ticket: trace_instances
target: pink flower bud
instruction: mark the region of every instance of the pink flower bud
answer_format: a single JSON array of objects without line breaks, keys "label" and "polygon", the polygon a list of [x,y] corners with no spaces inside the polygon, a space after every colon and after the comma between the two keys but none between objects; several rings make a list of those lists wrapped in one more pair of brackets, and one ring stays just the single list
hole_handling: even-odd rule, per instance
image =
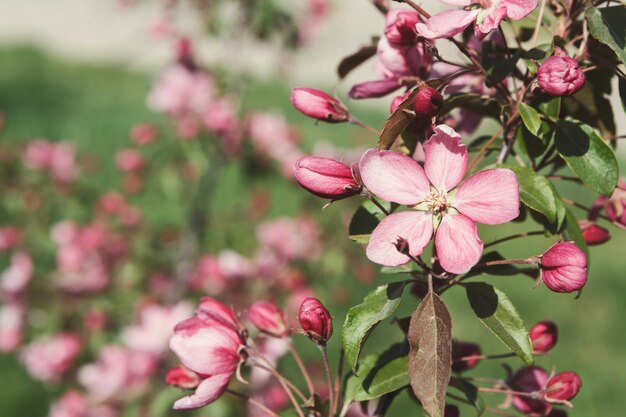
[{"label": "pink flower bud", "polygon": [[277,338],[285,337],[288,333],[288,328],[284,318],[284,313],[274,304],[268,301],[256,301],[250,308],[248,315],[249,318],[256,328]]},{"label": "pink flower bud", "polygon": [[341,101],[321,91],[309,88],[301,87],[299,88],[293,88],[291,94],[290,98],[293,105],[297,110],[309,117],[322,121],[331,123],[346,122],[349,118],[349,113]]},{"label": "pink flower bud", "polygon": [[117,168],[121,171],[126,173],[139,171],[144,168],[145,162],[143,156],[141,153],[133,149],[125,149],[118,152],[115,159]]},{"label": "pink flower bud", "polygon": [[165,377],[165,382],[169,385],[184,389],[195,389],[199,385],[202,380],[198,374],[188,369],[181,365],[179,365],[168,370]]},{"label": "pink flower bud", "polygon": [[390,105],[390,113],[394,113],[403,101],[404,101],[408,98],[411,93],[411,91],[407,91],[407,92],[401,95],[394,97]]},{"label": "pink flower bud", "polygon": [[[513,375],[509,383],[511,388],[516,391],[527,393],[539,392],[543,390],[548,379],[548,373],[542,368],[536,366],[526,367],[521,369]],[[534,413],[538,415],[546,415],[552,406],[544,401],[526,396],[517,395],[513,395],[512,404],[516,409],[525,414],[530,414]]]},{"label": "pink flower bud", "polygon": [[579,220],[578,224],[580,228],[584,239],[587,245],[599,245],[608,241],[611,237],[609,231],[593,222],[586,220]]},{"label": "pink flower bud", "polygon": [[386,20],[385,35],[389,43],[394,44],[415,44],[417,32],[415,26],[419,21],[419,16],[416,12],[411,10],[393,9],[388,12],[386,16]]},{"label": "pink flower bud", "polygon": [[146,145],[151,143],[155,140],[157,136],[157,132],[156,127],[149,123],[140,123],[133,127],[130,134],[132,142],[137,145],[140,146]]},{"label": "pink flower bud", "polygon": [[480,360],[481,350],[479,344],[454,341],[452,345],[452,361],[453,359],[452,370],[455,372],[461,372],[476,367],[480,361]]},{"label": "pink flower bud", "polygon": [[422,87],[414,98],[413,105],[416,116],[422,118],[432,118],[438,113],[443,103],[443,95],[435,89],[429,86]]},{"label": "pink flower bud", "polygon": [[296,161],[294,168],[294,175],[297,182],[306,190],[322,198],[335,199],[345,198],[360,193],[361,187],[354,178],[351,168],[336,160],[328,158],[310,156],[306,156]]},{"label": "pink flower bud", "polygon": [[309,338],[319,344],[325,344],[328,339],[332,336],[333,329],[332,324],[332,318],[329,312],[319,300],[315,298],[307,298],[301,303],[298,317],[301,326]]},{"label": "pink flower bud", "polygon": [[541,257],[541,278],[547,287],[554,292],[568,293],[582,289],[587,281],[587,260],[584,252],[580,249],[572,242],[558,242],[548,249]]},{"label": "pink flower bud", "polygon": [[551,321],[541,321],[534,325],[529,332],[529,336],[535,353],[545,353],[551,350],[557,342],[558,338],[558,329],[555,323]]},{"label": "pink flower bud", "polygon": [[579,376],[574,372],[567,371],[559,373],[552,377],[548,382],[544,394],[547,400],[567,401],[573,399],[578,393],[582,385],[582,382]]},{"label": "pink flower bud", "polygon": [[582,88],[585,82],[585,76],[579,67],[577,61],[569,57],[565,51],[557,47],[552,56],[547,59],[538,69],[537,74],[539,86],[547,93],[554,96],[570,96]]},{"label": "pink flower bud", "polygon": [[400,88],[401,85],[397,78],[388,78],[390,79],[385,79],[373,81],[369,81],[353,85],[348,93],[348,97],[352,99],[356,99],[375,98],[382,97]]}]

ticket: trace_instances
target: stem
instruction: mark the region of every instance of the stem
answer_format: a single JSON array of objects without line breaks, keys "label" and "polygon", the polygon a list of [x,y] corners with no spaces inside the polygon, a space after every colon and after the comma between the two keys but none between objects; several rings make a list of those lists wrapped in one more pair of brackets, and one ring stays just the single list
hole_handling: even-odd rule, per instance
[{"label": "stem", "polygon": [[251,404],[254,405],[267,413],[273,417],[279,417],[281,416],[263,404],[258,401],[238,392],[234,391],[230,389],[226,389],[226,392],[234,396],[245,400]]},{"label": "stem", "polygon": [[485,151],[497,138],[504,130],[504,125],[499,128],[497,132],[493,134],[491,138],[481,147],[477,153],[473,158],[470,163],[468,167],[468,172],[473,172],[477,167],[480,162],[480,157]]},{"label": "stem", "polygon": [[[626,226],[625,226],[618,222],[609,218],[609,217],[601,213],[593,213],[595,214],[600,218],[609,222],[615,226],[623,230],[626,230]],[[590,212],[594,210],[583,205],[568,199],[562,197],[561,200],[565,203],[586,211]]]},{"label": "stem", "polygon": [[484,245],[484,249],[485,248],[492,246],[511,240],[524,237],[542,235],[545,233],[542,231],[533,231],[531,232],[525,232],[512,235],[504,237],[488,243]]},{"label": "stem", "polygon": [[294,384],[281,374],[274,368],[261,364],[256,364],[256,366],[267,371],[271,374],[282,384],[295,392],[299,396],[302,401],[307,401],[307,399],[304,395]]},{"label": "stem", "polygon": [[309,374],[300,356],[294,346],[290,344],[289,348],[292,355],[293,355],[294,359],[304,378],[308,389],[311,396],[313,395],[315,391],[314,386],[311,379]]},{"label": "stem", "polygon": [[524,259],[502,260],[498,260],[485,262],[480,264],[477,264],[476,267],[485,267],[501,265],[527,264],[533,265],[537,265],[538,261],[537,257],[529,257],[531,258]]},{"label": "stem", "polygon": [[349,121],[349,123],[356,125],[372,133],[378,137],[380,136],[381,132],[366,124],[358,119],[357,119],[352,116],[351,115],[348,121]]},{"label": "stem", "polygon": [[539,33],[543,16],[545,10],[546,0],[541,0],[541,3],[537,20],[533,34],[531,40],[531,49],[535,47],[537,43]]},{"label": "stem", "polygon": [[478,390],[482,392],[493,393],[498,393],[507,394],[526,397],[537,399],[535,393],[520,392],[512,390],[496,388],[480,387],[478,387]]},{"label": "stem", "polygon": [[325,370],[329,390],[330,410],[329,414],[330,416],[334,415],[334,411],[336,407],[335,404],[335,399],[333,387],[333,380],[326,344],[322,345],[319,345],[320,349],[322,353]]},{"label": "stem", "polygon": [[386,216],[390,215],[390,212],[368,192],[367,193],[365,196],[365,197],[377,206]]},{"label": "stem", "polygon": [[559,180],[570,181],[574,182],[581,183],[581,181],[580,179],[576,177],[568,176],[553,175],[551,176],[547,176],[548,179],[553,180]]},{"label": "stem", "polygon": [[335,407],[331,409],[331,415],[335,415],[339,407],[341,392],[341,383],[343,371],[343,366],[345,354],[343,347],[340,351],[340,355],[338,364],[338,368],[336,376],[334,385],[335,403]]},{"label": "stem", "polygon": [[415,10],[422,16],[427,19],[431,17],[431,15],[423,9],[416,3],[412,0],[404,0],[404,2]]}]

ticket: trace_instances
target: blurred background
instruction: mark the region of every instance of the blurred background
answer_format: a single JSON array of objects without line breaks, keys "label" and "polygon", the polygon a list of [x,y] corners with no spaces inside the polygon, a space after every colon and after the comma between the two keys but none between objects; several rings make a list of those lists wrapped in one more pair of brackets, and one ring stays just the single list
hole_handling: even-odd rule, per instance
[{"label": "blurred background", "polygon": [[[318,124],[295,111],[288,100],[291,87],[302,85],[345,94],[352,81],[366,79],[374,70],[366,64],[337,86],[336,63],[383,30],[383,19],[376,9],[363,0],[301,2],[251,1],[224,2],[217,12],[201,1],[63,0],[0,0],[0,230],[0,265],[4,277],[15,264],[14,253],[27,253],[33,266],[28,289],[16,294],[5,287],[2,304],[20,312],[21,341],[0,353],[0,411],[1,416],[49,416],[50,404],[68,388],[91,387],[66,375],[58,378],[34,378],[25,368],[23,346],[39,336],[72,330],[88,345],[71,371],[95,360],[104,344],[130,345],[120,334],[135,322],[145,303],[172,303],[171,294],[195,304],[200,295],[211,294],[242,306],[266,296],[287,306],[297,292],[317,294],[334,313],[337,329],[330,351],[338,351],[340,325],[348,308],[359,302],[378,284],[399,279],[382,273],[365,258],[362,247],[347,239],[347,224],[359,202],[342,201],[322,210],[324,202],[301,190],[291,178],[290,167],[294,157],[311,152],[353,161],[377,139],[358,127]],[[552,293],[523,276],[483,278],[509,294],[528,326],[543,319],[557,322],[561,336],[553,354],[538,359],[539,366],[577,371],[584,383],[570,416],[622,416],[623,389],[626,385],[626,333],[622,318],[626,316],[625,231],[609,227],[613,238],[607,244],[591,248],[590,281],[580,297]],[[200,124],[179,116],[158,98],[169,68],[192,57],[194,66],[210,69],[210,90],[226,108],[206,116]],[[105,260],[87,268],[105,268],[105,283],[79,289],[82,279],[69,274],[59,256],[65,244],[53,227],[64,221],[79,227],[98,226],[105,242],[94,251]],[[445,294],[453,316],[455,338],[481,343],[483,353],[501,353],[505,348],[476,320],[461,290]],[[181,396],[175,389],[153,383],[116,409],[124,416],[167,416],[174,399]],[[380,127],[388,114],[389,99],[348,103],[352,112],[372,126]],[[555,240],[539,236],[501,245],[501,254],[518,258],[541,253]],[[375,331],[365,351],[382,351],[403,335],[395,325],[387,322]],[[479,233],[485,242],[532,227],[527,224],[512,224],[503,228],[484,227]],[[589,207],[597,196],[567,183],[560,190],[564,196],[581,196]],[[196,415],[235,416],[239,411],[218,402]],[[626,119],[617,95],[611,95],[619,135],[626,134]],[[405,392],[390,410],[390,417],[415,409]],[[481,363],[480,374],[503,378],[501,363]],[[405,298],[397,316],[408,316],[415,309],[415,299]],[[0,321],[0,339],[15,320],[5,312]],[[296,339],[310,360],[316,359],[315,349]],[[45,152],[57,153],[59,162],[40,162]],[[285,254],[280,241],[299,247],[295,254]],[[9,226],[19,229],[20,239],[11,245]],[[201,269],[213,261],[221,272],[216,274]],[[621,173],[626,165],[626,153],[618,149]],[[175,286],[179,276],[185,276],[185,290]],[[488,122],[473,136],[491,132]],[[501,396],[484,397],[491,404],[499,404]],[[155,371],[150,378],[161,381],[163,371]],[[508,361],[513,370],[523,365],[517,360]],[[250,17],[241,10],[250,5]],[[96,375],[109,375],[101,368]]]}]

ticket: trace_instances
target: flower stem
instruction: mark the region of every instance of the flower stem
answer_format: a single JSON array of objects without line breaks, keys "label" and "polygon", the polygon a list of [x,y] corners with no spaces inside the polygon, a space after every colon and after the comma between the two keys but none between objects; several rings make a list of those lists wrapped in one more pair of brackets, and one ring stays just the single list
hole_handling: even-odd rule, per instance
[{"label": "flower stem", "polygon": [[533,236],[542,235],[545,233],[542,231],[534,231],[530,232],[525,232],[507,236],[488,243],[484,245],[484,249],[485,248],[492,246],[511,240],[519,238]]},{"label": "flower stem", "polygon": [[294,346],[291,343],[289,348],[291,353],[305,380],[308,389],[311,396],[313,395],[315,391],[314,386],[311,379],[309,374],[300,356]]},{"label": "flower stem", "polygon": [[381,132],[380,132],[372,127],[357,119],[351,116],[349,120],[349,123],[353,124],[362,128],[372,133],[378,137],[380,136]]},{"label": "flower stem", "polygon": [[281,416],[263,404],[258,401],[238,392],[228,389],[227,388],[226,392],[234,396],[245,400],[251,404],[259,408],[264,411],[268,414],[273,417],[279,417]]},{"label": "flower stem", "polygon": [[329,416],[333,416],[335,408],[335,399],[333,385],[333,380],[332,373],[328,356],[327,347],[324,343],[323,345],[319,345],[322,354],[328,386],[329,394],[330,408],[329,412]]}]

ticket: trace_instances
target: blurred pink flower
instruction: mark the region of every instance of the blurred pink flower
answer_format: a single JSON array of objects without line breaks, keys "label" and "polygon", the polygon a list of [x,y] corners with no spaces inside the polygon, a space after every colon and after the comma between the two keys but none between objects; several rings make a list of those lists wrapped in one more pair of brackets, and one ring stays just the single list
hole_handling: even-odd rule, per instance
[{"label": "blurred pink flower", "polygon": [[139,146],[143,146],[147,145],[151,143],[156,139],[157,135],[157,130],[155,126],[149,123],[141,123],[134,126],[133,127],[130,134],[131,140],[133,143]]},{"label": "blurred pink flower", "polygon": [[123,149],[116,154],[115,159],[116,165],[119,170],[124,173],[129,173],[141,171],[145,166],[145,160],[142,154],[138,151],[134,149]]},{"label": "blurred pink flower", "polygon": [[212,133],[218,135],[226,135],[233,132],[239,128],[239,123],[236,106],[235,105],[232,98],[227,97],[223,97],[213,101],[204,108],[201,116],[205,127]]},{"label": "blurred pink flower", "polygon": [[215,82],[209,74],[199,71],[192,71],[181,65],[174,65],[165,71],[157,80],[149,94],[148,99],[148,104],[151,109],[155,111],[177,116],[190,115],[198,114],[205,110],[207,106],[213,99],[215,86]]},{"label": "blurred pink flower", "polygon": [[113,406],[105,404],[100,405],[92,404],[86,396],[77,390],[69,390],[51,406],[48,417],[115,417],[119,416],[119,411]]},{"label": "blurred pink flower", "polygon": [[5,303],[0,307],[0,352],[6,353],[14,351],[18,347],[22,340],[23,336],[23,330],[22,328],[24,323],[25,309],[23,305],[15,302]]},{"label": "blurred pink flower", "polygon": [[312,260],[318,257],[321,251],[320,232],[314,219],[307,217],[296,218],[283,217],[261,223],[257,228],[256,232],[257,238],[260,244],[270,249],[279,256],[289,261],[304,259]]},{"label": "blurred pink flower", "polygon": [[80,339],[77,335],[70,333],[61,333],[49,338],[47,337],[41,338],[23,347],[20,355],[20,359],[25,366],[30,375],[37,379],[44,381],[54,381],[58,379],[71,368],[82,347],[82,343]]},{"label": "blurred pink flower", "polygon": [[31,256],[26,252],[19,251],[12,254],[9,267],[0,274],[0,286],[1,292],[14,296],[22,292],[31,280],[34,271],[33,262]]},{"label": "blurred pink flower", "polygon": [[22,242],[23,238],[23,234],[20,228],[13,226],[5,226],[0,228],[0,252],[15,248],[17,246]]}]

